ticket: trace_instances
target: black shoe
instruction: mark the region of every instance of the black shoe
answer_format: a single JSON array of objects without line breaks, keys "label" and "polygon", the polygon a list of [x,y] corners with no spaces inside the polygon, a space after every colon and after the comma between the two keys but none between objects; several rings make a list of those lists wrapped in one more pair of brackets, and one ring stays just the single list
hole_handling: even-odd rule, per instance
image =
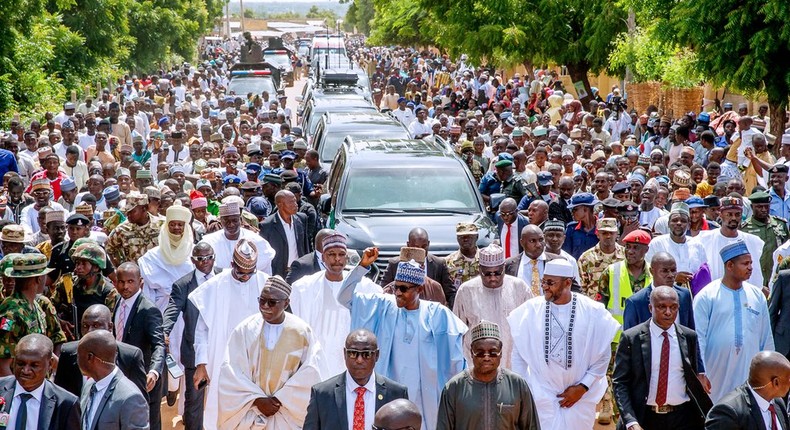
[{"label": "black shoe", "polygon": [[176,403],[178,391],[169,391],[166,397],[168,406],[172,406]]}]

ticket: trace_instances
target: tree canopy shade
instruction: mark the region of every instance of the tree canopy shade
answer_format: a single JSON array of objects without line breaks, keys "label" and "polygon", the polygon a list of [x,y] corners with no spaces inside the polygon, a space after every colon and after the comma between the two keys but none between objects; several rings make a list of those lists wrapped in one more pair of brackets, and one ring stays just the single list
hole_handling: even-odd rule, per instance
[{"label": "tree canopy shade", "polygon": [[671,31],[665,33],[670,39],[690,48],[696,53],[696,66],[712,84],[726,86],[747,94],[762,92],[766,94],[771,110],[772,134],[781,137],[790,90],[790,25],[790,3],[786,0],[695,0],[675,2],[667,19]]}]

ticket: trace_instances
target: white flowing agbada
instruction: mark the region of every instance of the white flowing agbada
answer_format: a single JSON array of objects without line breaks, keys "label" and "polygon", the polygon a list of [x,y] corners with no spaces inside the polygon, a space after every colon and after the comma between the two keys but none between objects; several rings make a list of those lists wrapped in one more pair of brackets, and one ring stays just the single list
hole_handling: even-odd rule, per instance
[{"label": "white flowing agbada", "polygon": [[[284,321],[277,325],[267,324],[260,313],[243,320],[231,333],[219,377],[219,419],[217,425],[220,430],[248,429],[299,430],[303,427],[312,386],[320,381],[318,366],[320,347],[307,323],[295,316],[286,312]],[[264,416],[253,404],[255,399],[275,396],[282,405],[277,413],[269,417]]]},{"label": "white flowing agbada", "polygon": [[241,228],[239,238],[235,240],[226,239],[224,230],[217,231],[203,236],[201,242],[206,242],[211,246],[215,253],[215,263],[214,267],[222,269],[230,268],[233,257],[233,252],[237,242],[241,239],[246,239],[255,244],[258,254],[257,269],[271,276],[272,272],[271,263],[275,255],[275,251],[266,240],[257,234],[244,228]]},{"label": "white flowing agbada", "polygon": [[248,282],[242,283],[232,277],[232,269],[226,269],[195,289],[188,297],[200,314],[195,333],[195,365],[205,363],[210,380],[206,393],[204,413],[204,429],[209,430],[216,429],[218,406],[219,369],[222,363],[230,334],[239,323],[248,317],[259,313],[258,298],[269,276],[259,270]]},{"label": "white flowing agbada", "polygon": [[[611,343],[621,326],[603,305],[581,294],[572,293],[572,301],[565,305],[549,304],[547,313],[547,301],[541,296],[527,301],[510,314],[508,321],[514,344],[511,361],[512,371],[525,378],[528,383],[536,405],[542,430],[592,430],[595,419],[596,406],[603,396],[607,387],[605,375],[611,356]],[[569,387],[581,383],[590,388],[571,408],[561,408],[558,396]],[[546,325],[553,327],[551,336],[546,335]],[[573,323],[572,329],[568,328],[572,319]],[[570,339],[566,336],[570,330]],[[575,316],[573,310],[575,300]]]},{"label": "white flowing agbada", "polygon": [[705,262],[707,257],[704,248],[702,244],[687,237],[685,242],[681,244],[674,242],[668,234],[664,234],[654,238],[650,241],[649,248],[645,256],[645,261],[650,262],[655,255],[660,252],[665,252],[671,255],[675,260],[678,272],[685,272],[695,274]]},{"label": "white flowing agbada", "polygon": [[[346,371],[343,349],[345,345],[345,340],[351,329],[351,312],[337,300],[338,294],[348,277],[349,272],[344,271],[344,281],[332,282],[326,278],[326,269],[302,278],[293,283],[290,304],[292,313],[308,323],[319,342],[326,358],[320,362],[320,371],[322,380],[326,380],[334,376]],[[360,293],[382,293],[383,289],[368,278],[363,278],[357,288]]]},{"label": "white flowing agbada", "polygon": [[[473,327],[483,320],[489,321],[497,324],[501,327],[507,327],[507,317],[515,309],[533,296],[528,285],[522,279],[505,274],[502,287],[494,289],[485,287],[479,276],[461,284],[456,293],[453,311],[457,317],[469,327]],[[509,331],[502,330],[502,350],[501,367],[511,369],[511,351],[514,343]],[[468,331],[464,336],[464,357],[468,363],[473,363],[471,356],[471,336]]]},{"label": "white flowing agbada", "polygon": [[724,275],[724,264],[719,253],[722,248],[729,244],[740,240],[744,241],[752,258],[754,269],[748,282],[759,287],[765,285],[760,267],[760,260],[764,247],[764,243],[759,237],[738,230],[736,238],[729,238],[722,235],[719,229],[702,232],[691,240],[701,244],[706,254],[706,260],[710,271],[711,279],[721,279]]}]

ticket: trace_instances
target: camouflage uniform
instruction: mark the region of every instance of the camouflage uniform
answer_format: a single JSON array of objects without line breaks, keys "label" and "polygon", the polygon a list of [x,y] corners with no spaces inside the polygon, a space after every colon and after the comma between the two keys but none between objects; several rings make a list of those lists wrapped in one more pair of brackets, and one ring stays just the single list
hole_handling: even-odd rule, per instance
[{"label": "camouflage uniform", "polygon": [[606,254],[602,252],[599,244],[583,252],[578,261],[582,292],[590,298],[595,300],[599,290],[599,285],[600,279],[610,264],[620,261],[625,260],[625,248],[619,244],[615,244],[615,251],[611,254]]},{"label": "camouflage uniform", "polygon": [[[105,304],[110,310],[114,309],[117,298],[117,293],[111,281],[106,277],[99,275],[94,285],[88,286],[84,284],[84,280],[80,279],[74,275],[61,277],[62,278],[52,286],[53,293],[51,299],[52,304],[56,310],[59,318],[70,323],[75,324],[76,336],[79,337],[80,321],[85,310],[93,304]],[[67,287],[70,282],[71,288]]]},{"label": "camouflage uniform", "polygon": [[785,221],[777,217],[769,215],[768,223],[761,222],[751,217],[746,220],[741,227],[741,231],[752,234],[760,238],[764,243],[764,248],[759,263],[765,281],[768,285],[772,279],[773,261],[773,255],[777,248],[786,241],[790,236],[787,225]]},{"label": "camouflage uniform", "polygon": [[147,251],[157,246],[159,233],[162,222],[156,220],[148,213],[149,221],[145,226],[139,226],[126,220],[116,227],[109,236],[105,246],[108,255],[112,261],[117,266],[124,262],[135,261],[142,257]]},{"label": "camouflage uniform", "polygon": [[479,275],[479,249],[472,261],[468,260],[459,250],[452,253],[445,258],[449,276],[452,282],[454,289],[457,290],[461,284]]},{"label": "camouflage uniform", "polygon": [[477,184],[479,184],[485,172],[483,171],[482,167],[478,161],[473,159],[471,165],[465,164],[472,174]]},{"label": "camouflage uniform", "polygon": [[37,296],[32,305],[28,302],[27,298],[16,292],[4,300],[0,306],[0,359],[12,358],[15,347],[19,340],[26,335],[35,333],[45,335],[51,339],[55,345],[66,342],[66,337],[57,319],[51,302],[44,296]]}]

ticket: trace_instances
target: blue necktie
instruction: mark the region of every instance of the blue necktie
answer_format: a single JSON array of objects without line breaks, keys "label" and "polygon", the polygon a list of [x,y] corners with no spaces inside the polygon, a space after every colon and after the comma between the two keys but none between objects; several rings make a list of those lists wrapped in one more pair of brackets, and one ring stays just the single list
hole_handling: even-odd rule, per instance
[{"label": "blue necktie", "polygon": [[91,387],[89,393],[88,401],[86,407],[86,408],[83,412],[83,430],[90,430],[91,426],[90,413],[96,392],[97,394],[97,389],[95,383]]},{"label": "blue necktie", "polygon": [[742,317],[742,310],[740,294],[741,290],[734,291],[735,296],[733,301],[734,305],[735,341],[736,352],[739,353],[743,345]]},{"label": "blue necktie", "polygon": [[15,430],[26,430],[27,418],[27,407],[26,405],[27,401],[33,397],[30,393],[21,393],[20,396],[21,403],[18,410],[16,420],[15,426]]}]

